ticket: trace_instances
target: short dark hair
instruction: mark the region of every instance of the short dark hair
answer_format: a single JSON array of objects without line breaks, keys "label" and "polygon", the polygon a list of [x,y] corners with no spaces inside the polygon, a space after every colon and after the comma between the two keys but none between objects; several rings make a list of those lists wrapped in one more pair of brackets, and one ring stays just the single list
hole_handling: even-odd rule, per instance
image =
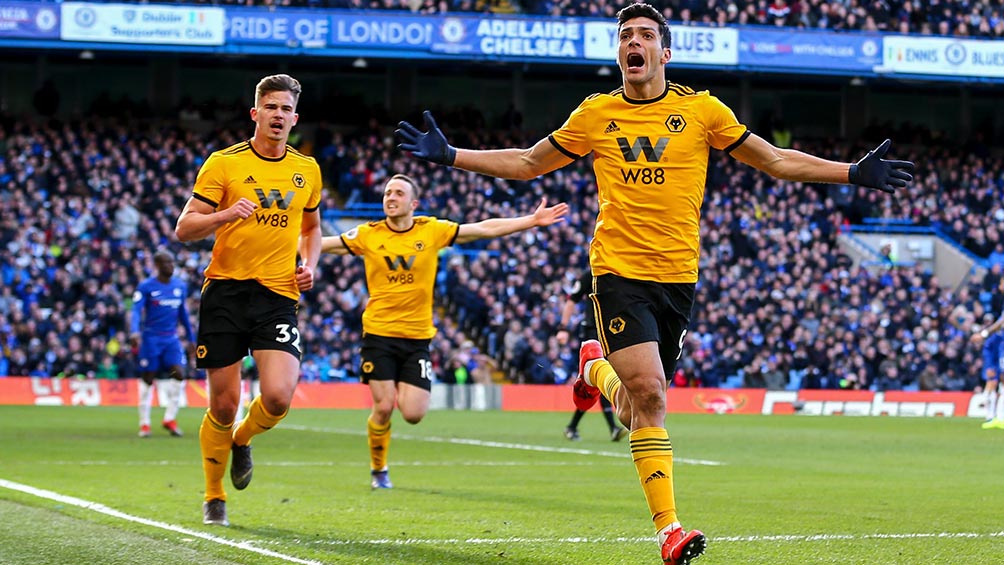
[{"label": "short dark hair", "polygon": [[264,77],[259,82],[256,87],[255,96],[255,106],[257,106],[261,97],[272,92],[290,92],[293,96],[294,107],[298,102],[301,91],[301,85],[296,79],[286,74],[277,74]]},{"label": "short dark hair", "polygon": [[173,255],[165,249],[158,249],[153,256],[154,261],[162,261],[174,263],[175,260]]},{"label": "short dark hair", "polygon": [[657,23],[662,40],[663,47],[668,49],[671,48],[671,35],[666,18],[655,8],[651,5],[643,2],[637,2],[623,8],[617,13],[618,25],[618,32],[625,22],[633,18],[642,17],[650,19]]},{"label": "short dark hair", "polygon": [[385,185],[385,188],[391,181],[396,180],[401,180],[408,183],[412,186],[413,196],[413,200],[419,200],[421,192],[421,187],[417,183],[411,176],[404,174],[396,174],[390,177]]}]

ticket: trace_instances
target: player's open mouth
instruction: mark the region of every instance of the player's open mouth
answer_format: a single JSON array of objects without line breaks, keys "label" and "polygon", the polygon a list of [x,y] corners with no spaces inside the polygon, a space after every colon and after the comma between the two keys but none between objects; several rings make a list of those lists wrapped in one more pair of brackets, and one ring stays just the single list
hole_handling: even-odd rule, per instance
[{"label": "player's open mouth", "polygon": [[282,123],[280,122],[273,122],[269,125],[271,129],[277,131],[281,131],[283,127]]},{"label": "player's open mouth", "polygon": [[629,53],[627,57],[626,61],[628,68],[636,68],[644,66],[644,58],[641,54],[637,53]]}]

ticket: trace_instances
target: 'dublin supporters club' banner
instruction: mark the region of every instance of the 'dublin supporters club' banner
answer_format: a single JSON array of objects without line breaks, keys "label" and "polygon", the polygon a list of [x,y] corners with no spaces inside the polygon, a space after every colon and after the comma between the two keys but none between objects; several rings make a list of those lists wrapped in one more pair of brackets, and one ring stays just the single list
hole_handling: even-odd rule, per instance
[{"label": "'dublin supporters club' banner", "polygon": [[[884,392],[832,390],[772,391],[756,389],[671,388],[666,396],[668,413],[847,415],[851,416],[984,417],[983,395],[967,392]],[[113,380],[28,377],[0,377],[0,404],[62,406],[135,406],[138,398],[137,379]],[[292,404],[298,408],[347,409],[367,409],[372,405],[368,386],[360,384],[300,383]],[[509,411],[566,411],[571,408],[570,389],[563,385],[500,385],[501,409]],[[206,407],[208,397],[204,380],[188,380],[183,406]]]}]

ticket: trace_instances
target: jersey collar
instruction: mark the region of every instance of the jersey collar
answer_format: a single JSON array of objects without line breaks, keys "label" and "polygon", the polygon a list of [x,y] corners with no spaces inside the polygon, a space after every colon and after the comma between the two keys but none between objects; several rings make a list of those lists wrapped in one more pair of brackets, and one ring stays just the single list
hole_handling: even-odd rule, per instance
[{"label": "jersey collar", "polygon": [[634,99],[627,96],[626,91],[622,91],[621,95],[625,101],[629,103],[638,105],[654,103],[659,101],[666,97],[669,91],[669,83],[668,80],[664,86],[664,91],[658,96],[654,98],[650,99]]},{"label": "jersey collar", "polygon": [[252,142],[248,139],[248,144],[253,154],[259,158],[266,161],[273,162],[277,162],[283,160],[288,153],[288,146],[284,147],[283,155],[279,157],[267,157],[262,155],[256,151]]}]

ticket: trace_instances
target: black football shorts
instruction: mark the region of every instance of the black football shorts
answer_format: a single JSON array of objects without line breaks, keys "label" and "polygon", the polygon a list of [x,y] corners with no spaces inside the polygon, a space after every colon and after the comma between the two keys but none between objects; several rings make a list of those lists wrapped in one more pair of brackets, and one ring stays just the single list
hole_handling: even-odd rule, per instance
[{"label": "black football shorts", "polygon": [[282,350],[301,359],[300,335],[297,325],[298,301],[274,292],[254,280],[212,280],[204,287],[199,312],[198,344],[196,350],[196,364],[198,368],[218,368],[228,366],[242,359],[251,352],[258,350]]},{"label": "black football shorts", "polygon": [[379,336],[365,333],[362,339],[360,372],[363,383],[382,380],[407,383],[431,392],[432,367],[429,349],[431,339],[413,339]]},{"label": "black football shorts", "polygon": [[638,344],[651,341],[659,342],[659,349],[666,376],[670,377],[674,374],[677,361],[681,354],[693,305],[696,285],[692,283],[666,283],[629,279],[611,274],[604,274],[595,278],[594,293],[590,295],[594,310],[598,338],[607,354]]}]

